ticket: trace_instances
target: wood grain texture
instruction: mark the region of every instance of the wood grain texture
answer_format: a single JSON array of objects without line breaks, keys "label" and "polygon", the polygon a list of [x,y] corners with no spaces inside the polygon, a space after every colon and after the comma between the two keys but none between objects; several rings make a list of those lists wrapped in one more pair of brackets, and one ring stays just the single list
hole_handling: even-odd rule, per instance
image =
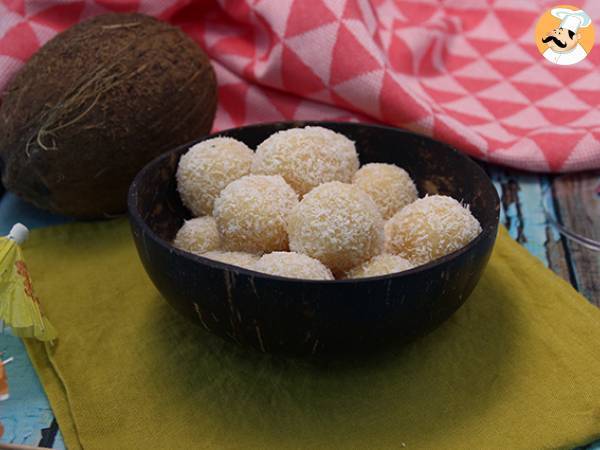
[{"label": "wood grain texture", "polygon": [[546,212],[556,217],[555,203],[553,198],[552,181],[550,177],[546,176],[540,176],[540,183],[541,195],[540,202],[542,205],[543,221],[546,235],[545,248],[548,261],[548,267],[565,280],[571,282],[577,290],[577,286],[569,262],[570,255],[568,253],[568,248],[566,240],[548,221],[546,216]]},{"label": "wood grain texture", "polygon": [[[554,198],[558,210],[560,222],[569,229],[574,232],[589,238],[600,241],[600,171],[560,176],[555,178],[553,182]],[[579,291],[594,304],[600,307],[600,253],[585,247],[573,241],[567,241],[568,253],[576,285]]]},{"label": "wood grain texture", "polygon": [[552,198],[551,181],[549,177],[504,169],[487,165],[486,169],[499,193],[502,203],[501,221],[508,229],[512,237],[528,249],[533,255],[537,257],[562,278],[573,283],[567,260],[567,251],[565,242],[557,230],[547,222],[544,205],[550,214],[555,214]]}]

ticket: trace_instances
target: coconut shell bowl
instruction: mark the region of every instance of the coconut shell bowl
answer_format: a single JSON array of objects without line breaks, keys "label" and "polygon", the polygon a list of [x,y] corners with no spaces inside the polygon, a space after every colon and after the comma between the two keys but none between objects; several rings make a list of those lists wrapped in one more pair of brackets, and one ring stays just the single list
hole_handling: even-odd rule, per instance
[{"label": "coconut shell bowl", "polygon": [[211,332],[242,345],[266,352],[300,355],[352,353],[405,342],[431,331],[448,319],[467,299],[477,284],[486,266],[496,238],[499,216],[499,199],[490,179],[478,165],[446,144],[401,129],[354,123],[313,122],[282,122],[243,127],[220,132],[218,136],[231,136],[253,148],[273,133],[285,129],[310,125],[322,126],[343,134],[355,141],[361,164],[372,162],[393,163],[405,169],[416,183],[420,196],[427,194],[448,195],[467,204],[482,226],[482,233],[462,249],[424,265],[400,273],[361,279],[318,281],[284,278],[251,271],[184,252],[172,246],[171,242],[184,219],[190,219],[190,213],[182,204],[176,189],[175,175],[179,159],[193,144],[215,136],[207,136],[163,154],[140,171],[130,187],[128,201],[131,227],[139,255],[147,273],[164,298],[185,317]]}]

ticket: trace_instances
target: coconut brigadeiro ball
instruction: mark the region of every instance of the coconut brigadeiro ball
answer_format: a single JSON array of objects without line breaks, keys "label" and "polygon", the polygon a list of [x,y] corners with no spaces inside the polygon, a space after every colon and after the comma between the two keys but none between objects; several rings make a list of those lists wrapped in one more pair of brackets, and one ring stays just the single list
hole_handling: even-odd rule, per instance
[{"label": "coconut brigadeiro ball", "polygon": [[214,214],[224,247],[230,250],[243,251],[254,253],[260,253],[284,250],[288,250],[288,237],[286,231],[286,219],[289,213],[298,202],[298,196],[281,176],[248,175],[229,184],[214,202]]},{"label": "coconut brigadeiro ball", "polygon": [[440,195],[433,195],[420,199],[405,207],[393,216],[385,225],[386,248],[387,252],[400,255],[417,265],[423,264],[462,248],[478,236],[482,229],[478,221],[471,213],[469,209],[451,197]]},{"label": "coconut brigadeiro ball", "polygon": [[178,231],[172,245],[178,248],[189,252],[199,254],[220,248],[220,238],[214,218],[209,216],[205,216],[185,221],[183,225]]},{"label": "coconut brigadeiro ball", "polygon": [[288,220],[288,232],[292,251],[306,254],[320,261],[338,275],[381,253],[383,245],[383,220],[377,206],[369,196],[354,185],[337,182],[328,182],[317,187],[304,196],[303,200],[292,210]]},{"label": "coconut brigadeiro ball", "polygon": [[297,192],[301,196],[322,183],[333,181],[350,182],[359,165],[358,156],[353,142],[343,135],[322,127],[309,126],[304,128],[295,128],[278,132],[270,136],[257,147],[256,154],[252,167],[252,174],[281,175]]},{"label": "coconut brigadeiro ball", "polygon": [[200,256],[217,261],[228,264],[249,269],[253,269],[253,265],[258,261],[259,255],[249,253],[232,251],[233,252],[225,251],[211,251],[204,253]]},{"label": "coconut brigadeiro ball", "polygon": [[407,172],[403,169],[393,164],[379,163],[371,163],[365,165],[358,170],[354,176],[352,183],[360,188],[368,194],[377,205],[384,219],[389,219],[398,211],[405,206],[415,201],[418,197],[418,193],[415,185]]},{"label": "coconut brigadeiro ball", "polygon": [[213,209],[214,200],[229,183],[250,173],[254,152],[243,143],[232,138],[224,137],[217,137],[199,143],[190,148],[180,159],[176,176],[177,180],[177,188],[183,203],[195,216],[210,215]]},{"label": "coconut brigadeiro ball", "polygon": [[330,270],[319,261],[308,256],[293,252],[274,252],[262,256],[253,267],[253,270],[279,276],[300,279],[333,280],[334,278]]},{"label": "coconut brigadeiro ball", "polygon": [[405,271],[414,267],[413,263],[398,255],[382,254],[374,257],[368,261],[354,268],[347,272],[345,278],[361,278],[378,276]]}]

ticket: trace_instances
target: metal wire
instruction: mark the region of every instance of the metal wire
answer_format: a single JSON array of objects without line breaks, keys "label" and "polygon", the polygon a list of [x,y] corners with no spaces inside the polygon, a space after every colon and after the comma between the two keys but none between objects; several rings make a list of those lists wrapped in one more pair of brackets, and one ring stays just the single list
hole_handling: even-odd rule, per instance
[{"label": "metal wire", "polygon": [[558,222],[554,215],[549,212],[546,206],[546,197],[552,198],[552,195],[547,196],[551,188],[548,186],[544,186],[542,193],[542,206],[546,219],[562,236],[587,248],[594,251],[600,252],[600,241],[595,240],[570,230]]}]

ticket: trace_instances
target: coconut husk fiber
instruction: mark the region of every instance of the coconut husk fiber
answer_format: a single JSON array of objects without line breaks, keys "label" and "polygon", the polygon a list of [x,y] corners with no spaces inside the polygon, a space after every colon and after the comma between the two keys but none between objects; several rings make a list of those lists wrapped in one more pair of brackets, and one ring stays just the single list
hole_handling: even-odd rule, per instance
[{"label": "coconut husk fiber", "polygon": [[197,44],[180,30],[168,24],[142,14],[106,14],[78,24],[53,38],[36,53],[8,84],[0,108],[0,165],[2,169],[2,181],[6,188],[39,207],[58,213],[83,218],[107,217],[125,212],[127,189],[133,177],[146,163],[163,152],[207,133],[213,124],[217,99],[215,74],[207,57]]}]

